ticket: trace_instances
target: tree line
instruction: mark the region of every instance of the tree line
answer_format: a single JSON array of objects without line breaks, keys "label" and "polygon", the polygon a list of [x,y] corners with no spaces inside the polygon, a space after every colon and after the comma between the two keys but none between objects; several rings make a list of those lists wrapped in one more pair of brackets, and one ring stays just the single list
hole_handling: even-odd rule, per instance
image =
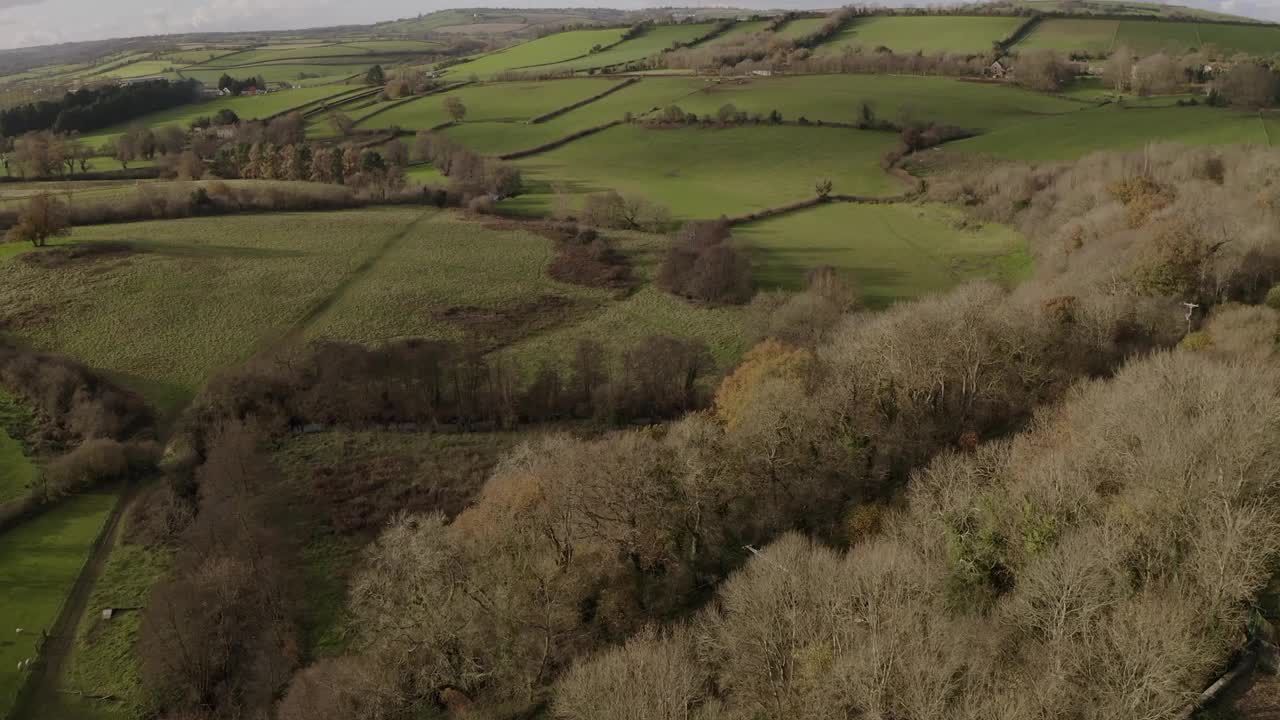
[{"label": "tree line", "polygon": [[138,117],[191,102],[196,99],[196,82],[189,80],[185,81],[151,80],[122,85],[111,85],[94,88],[87,87],[65,94],[61,99],[31,103],[0,111],[0,137],[16,137],[30,132],[51,131],[59,133],[84,132],[121,124]]}]

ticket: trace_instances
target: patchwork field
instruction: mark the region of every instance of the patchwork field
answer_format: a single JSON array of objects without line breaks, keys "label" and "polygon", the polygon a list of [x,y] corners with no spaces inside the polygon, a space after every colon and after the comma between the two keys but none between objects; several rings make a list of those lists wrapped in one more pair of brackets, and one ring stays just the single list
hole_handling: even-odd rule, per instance
[{"label": "patchwork field", "polygon": [[1029,35],[1017,44],[1016,49],[1050,49],[1068,52],[1081,52],[1100,57],[1116,48],[1127,47],[1139,54],[1151,54],[1162,50],[1180,53],[1211,43],[1226,55],[1241,52],[1267,54],[1280,51],[1280,28],[1269,26],[1139,20],[1053,18],[1044,21]]},{"label": "patchwork field", "polygon": [[79,139],[91,147],[98,147],[126,131],[129,126],[137,124],[153,127],[174,124],[186,127],[198,118],[211,116],[223,109],[230,109],[243,119],[262,119],[357,89],[359,86],[324,86],[281,91],[263,95],[219,98],[203,102],[186,105],[147,115],[125,124],[84,135]]},{"label": "patchwork field", "polygon": [[575,60],[538,67],[538,71],[546,72],[574,70],[575,71],[619,65],[647,58],[669,48],[676,42],[687,43],[709,32],[714,25],[708,24],[657,25],[637,38],[626,41],[610,49]]},{"label": "patchwork field", "polygon": [[373,259],[388,239],[404,232],[424,215],[422,208],[392,208],[334,213],[254,215],[77,228],[69,241],[129,243],[133,251],[74,265],[44,269],[17,260],[0,264],[0,294],[6,307],[43,308],[40,319],[18,325],[17,331],[41,347],[54,348],[114,373],[165,413],[183,405],[215,370],[235,364],[302,321],[308,313],[339,290],[362,264]]},{"label": "patchwork field", "polygon": [[729,102],[740,110],[766,115],[776,109],[788,120],[806,119],[836,122],[856,122],[864,103],[869,104],[879,118],[897,121],[935,122],[955,125],[973,130],[986,130],[1020,123],[1037,117],[1079,111],[1082,106],[1077,103],[1004,85],[974,83],[945,78],[877,75],[833,75],[763,78],[714,84],[701,83],[703,87],[676,102],[683,110],[701,115],[714,112]]},{"label": "patchwork field", "polygon": [[[381,129],[395,127],[412,130],[431,128],[449,121],[450,117],[444,108],[449,97],[457,97],[467,109],[465,122],[522,121],[569,105],[606,90],[618,81],[590,78],[577,78],[551,81],[490,84],[465,87],[452,92],[422,97],[393,107],[360,123],[361,129]],[[366,112],[372,112],[377,108],[371,108]]]},{"label": "patchwork field", "polygon": [[902,191],[898,184],[880,169],[879,159],[897,144],[897,136],[889,133],[780,126],[770,126],[701,130],[653,130],[635,126],[620,126],[517,163],[536,180],[562,184],[572,195],[609,189],[642,195],[669,207],[678,218],[710,218],[747,213],[812,197],[815,181],[830,177],[837,193],[887,195]]},{"label": "patchwork field", "polygon": [[1023,237],[1008,228],[990,224],[976,227],[966,225],[962,211],[937,205],[860,205],[833,203],[738,228],[734,233],[753,248],[758,280],[763,286],[794,290],[802,287],[807,273],[816,267],[831,267],[847,276],[866,304],[876,307],[951,287],[967,280],[986,278],[1010,283],[1022,278],[1032,265]]},{"label": "patchwork field", "polygon": [[706,86],[702,80],[678,78],[648,78],[575,110],[542,123],[474,122],[470,120],[445,130],[445,134],[460,141],[478,152],[495,155],[536,147],[567,136],[577,131],[621,119],[629,112],[638,117],[671,104],[682,102],[689,94]]},{"label": "patchwork field", "polygon": [[791,39],[797,39],[808,35],[818,30],[828,20],[824,17],[814,17],[810,18],[797,18],[786,23],[778,30],[778,34],[783,37]]},{"label": "patchwork field", "polygon": [[517,45],[450,68],[450,74],[466,77],[473,74],[485,79],[504,70],[552,64],[573,59],[590,53],[593,47],[610,45],[618,42],[625,30],[619,29],[581,30],[556,34]]},{"label": "patchwork field", "polygon": [[85,562],[88,552],[116,501],[115,495],[107,493],[89,493],[68,498],[49,511],[0,535],[0,615],[4,620],[5,641],[0,642],[0,712],[8,713],[27,675],[18,669],[19,662],[32,658],[42,632],[51,628],[62,606],[63,601]]},{"label": "patchwork field", "polygon": [[267,83],[285,83],[290,85],[299,84],[308,79],[327,78],[325,85],[332,83],[334,78],[345,78],[365,74],[378,60],[355,61],[339,59],[331,62],[315,61],[300,61],[289,63],[260,64],[237,69],[207,68],[200,67],[182,69],[182,75],[209,84],[215,84],[224,73],[245,77],[252,76],[261,78]]},{"label": "patchwork field", "polygon": [[849,47],[873,49],[885,46],[898,53],[926,52],[969,53],[989,53],[994,43],[1012,34],[1027,19],[1014,17],[951,16],[875,16],[856,20],[850,26],[817,49],[818,54],[838,53]]},{"label": "patchwork field", "polygon": [[1153,142],[1178,142],[1190,144],[1269,144],[1267,133],[1257,114],[1207,107],[1126,108],[1107,106],[1020,124],[981,136],[948,144],[945,151],[984,154],[1002,158],[1037,161],[1073,159],[1097,150],[1136,149]]}]

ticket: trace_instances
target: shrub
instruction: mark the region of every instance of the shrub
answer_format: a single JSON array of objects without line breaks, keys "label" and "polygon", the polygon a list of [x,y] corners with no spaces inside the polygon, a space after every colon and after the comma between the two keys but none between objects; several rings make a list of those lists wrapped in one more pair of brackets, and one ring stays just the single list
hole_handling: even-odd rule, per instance
[{"label": "shrub", "polygon": [[1265,304],[1269,307],[1276,310],[1280,310],[1280,285],[1272,287],[1267,293],[1265,300]]}]

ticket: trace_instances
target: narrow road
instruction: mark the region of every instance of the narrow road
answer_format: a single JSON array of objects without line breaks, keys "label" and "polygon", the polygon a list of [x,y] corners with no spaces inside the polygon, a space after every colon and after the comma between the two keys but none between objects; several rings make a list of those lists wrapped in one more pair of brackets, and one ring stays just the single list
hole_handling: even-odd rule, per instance
[{"label": "narrow road", "polygon": [[140,486],[135,482],[124,487],[91,550],[88,558],[66,599],[59,614],[51,628],[41,658],[28,679],[31,689],[20,703],[12,709],[10,716],[13,720],[35,720],[42,717],[40,710],[47,711],[58,706],[62,677],[73,648],[78,625],[86,610],[93,590],[117,541],[122,518],[135,497]]}]

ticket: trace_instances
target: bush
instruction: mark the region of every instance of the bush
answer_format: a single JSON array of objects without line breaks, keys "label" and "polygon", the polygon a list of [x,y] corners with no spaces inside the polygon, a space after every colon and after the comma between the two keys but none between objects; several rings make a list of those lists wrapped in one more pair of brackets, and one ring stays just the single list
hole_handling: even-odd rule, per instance
[{"label": "bush", "polygon": [[687,223],[673,238],[656,276],[656,282],[662,289],[689,299],[714,303],[741,304],[750,300],[753,290],[750,262],[746,255],[733,245],[728,226],[724,221]]},{"label": "bush", "polygon": [[1271,288],[1266,295],[1265,304],[1269,307],[1276,310],[1280,310],[1280,284]]}]

